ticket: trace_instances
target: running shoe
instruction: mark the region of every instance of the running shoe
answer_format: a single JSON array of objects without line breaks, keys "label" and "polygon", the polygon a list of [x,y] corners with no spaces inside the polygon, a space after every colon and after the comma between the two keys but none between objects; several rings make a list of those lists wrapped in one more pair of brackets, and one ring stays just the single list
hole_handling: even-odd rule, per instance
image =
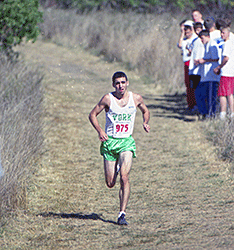
[{"label": "running shoe", "polygon": [[120,225],[128,225],[127,221],[125,219],[125,214],[122,214],[118,219],[117,224]]}]

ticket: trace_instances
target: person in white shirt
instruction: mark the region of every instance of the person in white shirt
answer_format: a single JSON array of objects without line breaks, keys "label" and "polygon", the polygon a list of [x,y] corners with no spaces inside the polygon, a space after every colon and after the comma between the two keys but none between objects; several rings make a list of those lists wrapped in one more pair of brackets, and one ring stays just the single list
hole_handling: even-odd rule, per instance
[{"label": "person in white shirt", "polygon": [[217,45],[215,41],[210,38],[208,30],[203,30],[198,34],[201,40],[204,45],[204,57],[197,60],[195,60],[195,65],[201,65],[201,79],[199,84],[196,89],[196,93],[199,111],[203,118],[204,119],[215,115],[216,109],[217,90],[219,79],[220,77],[213,72],[213,69],[218,66],[218,62],[219,58]]},{"label": "person in white shirt", "polygon": [[181,29],[181,34],[180,39],[177,45],[182,51],[184,66],[184,78],[186,89],[187,98],[188,110],[191,111],[192,111],[196,104],[194,89],[190,87],[189,76],[189,64],[191,56],[191,51],[189,50],[191,43],[192,45],[193,40],[197,38],[197,36],[194,32],[193,25],[193,21],[189,20],[183,23],[184,30]]},{"label": "person in white shirt", "polygon": [[223,39],[225,42],[223,47],[222,56],[222,60],[221,64],[214,69],[214,74],[219,74],[221,70],[221,77],[218,92],[218,97],[219,95],[221,109],[220,116],[221,119],[225,119],[227,111],[227,99],[228,101],[230,111],[230,115],[233,119],[234,115],[234,105],[233,101],[234,81],[234,41],[230,40],[230,28],[228,27],[224,27],[222,28],[221,29],[221,35]]},{"label": "person in white shirt", "polygon": [[[120,202],[120,212],[118,217],[117,224],[122,225],[129,225],[125,219],[125,212],[130,193],[129,173],[130,173],[132,162],[132,158],[136,156],[136,149],[135,142],[131,135],[133,131],[136,109],[138,107],[142,113],[143,117],[143,127],[147,134],[150,130],[150,127],[148,123],[150,118],[150,113],[144,102],[142,97],[138,94],[133,93],[127,90],[129,83],[128,79],[125,73],[117,70],[112,77],[112,86],[114,87],[115,91],[104,95],[98,103],[89,114],[89,120],[97,132],[101,143],[102,141],[100,151],[104,158],[104,167],[106,184],[110,188],[114,187],[117,179],[118,172],[120,172],[120,190],[119,194]],[[105,131],[100,127],[97,117],[104,109],[106,113],[106,122]]]},{"label": "person in white shirt", "polygon": [[[204,46],[198,36],[193,40],[193,41],[190,46],[189,49],[191,52],[191,58],[189,64],[189,75],[190,87],[195,90],[197,87],[200,81],[201,75],[201,65],[195,65],[194,60],[197,60],[204,57]],[[201,32],[203,28],[203,24],[199,22],[195,22],[197,23],[194,23],[194,30],[197,35]],[[196,105],[193,110],[194,113],[197,114],[198,109],[197,105]],[[195,99],[197,100],[196,94],[196,90],[195,93]]]},{"label": "person in white shirt", "polygon": [[[198,36],[193,40],[193,41],[190,46],[189,49],[191,52],[189,67],[189,72],[190,86],[195,89],[199,82],[200,81],[201,73],[200,65],[195,65],[194,60],[199,60],[197,59],[203,58],[204,54],[204,46]],[[194,25],[194,30],[197,35],[202,31],[203,27],[202,23],[198,22],[197,21]],[[195,82],[194,83],[194,78],[196,78]],[[198,76],[199,77],[194,77],[194,76]]]}]

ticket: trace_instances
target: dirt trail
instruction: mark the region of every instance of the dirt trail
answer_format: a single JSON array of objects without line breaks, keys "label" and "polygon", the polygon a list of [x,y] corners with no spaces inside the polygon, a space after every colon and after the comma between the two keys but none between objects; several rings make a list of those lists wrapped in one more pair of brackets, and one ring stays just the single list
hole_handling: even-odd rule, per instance
[{"label": "dirt trail", "polygon": [[[128,227],[119,227],[115,223],[118,212],[118,195],[119,183],[111,191],[105,186],[102,165],[102,159],[99,153],[99,142],[96,133],[88,122],[88,113],[104,93],[112,91],[110,79],[113,72],[123,68],[116,63],[110,64],[79,49],[70,49],[39,41],[34,44],[29,43],[19,49],[25,55],[25,59],[35,65],[40,65],[45,74],[44,84],[46,92],[45,96],[46,150],[42,157],[41,165],[35,179],[35,184],[29,188],[29,204],[28,211],[11,220],[1,239],[1,249],[201,249],[234,248],[234,236],[233,185],[228,173],[228,166],[216,158],[213,147],[204,138],[199,123],[191,116],[183,116],[185,106],[184,97],[164,95],[151,86],[142,84],[137,76],[131,72],[126,71],[130,79],[130,90],[142,94],[151,112],[151,132],[147,135],[142,129],[140,112],[137,113],[134,135],[137,146],[137,157],[134,161],[130,178],[131,184],[131,195],[127,211]],[[104,125],[104,114],[98,119]]]}]

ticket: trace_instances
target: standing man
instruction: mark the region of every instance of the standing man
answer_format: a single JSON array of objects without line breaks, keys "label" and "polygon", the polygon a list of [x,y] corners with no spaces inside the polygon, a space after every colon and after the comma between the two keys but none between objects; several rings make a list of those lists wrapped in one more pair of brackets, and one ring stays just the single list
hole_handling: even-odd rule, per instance
[{"label": "standing man", "polygon": [[190,87],[189,76],[189,65],[191,57],[190,45],[191,45],[194,40],[197,36],[194,32],[193,25],[193,21],[189,20],[188,20],[183,23],[183,27],[182,25],[180,25],[181,29],[181,35],[177,45],[182,51],[184,66],[184,78],[186,89],[187,100],[188,108],[187,110],[189,113],[194,111],[194,106],[195,108],[196,104],[194,89]]},{"label": "standing man", "polygon": [[[196,90],[201,78],[201,65],[195,65],[194,61],[204,57],[204,50],[205,50],[204,46],[199,37],[195,38],[190,46],[191,48],[191,57],[189,65],[189,75],[190,87],[194,89],[195,91],[195,98],[197,101]],[[203,27],[202,23],[198,22],[197,21],[194,25],[194,30],[197,35],[202,31]],[[199,103],[200,102],[197,102],[197,106]],[[197,110],[194,111],[197,113]]]},{"label": "standing man", "polygon": [[[100,151],[104,158],[104,168],[106,184],[110,188],[114,187],[118,173],[120,171],[120,189],[119,193],[120,203],[120,211],[117,222],[120,225],[129,225],[125,219],[125,213],[130,194],[129,174],[131,169],[132,159],[136,157],[136,149],[135,142],[131,135],[132,135],[134,124],[136,109],[137,106],[143,114],[143,127],[147,134],[150,130],[150,127],[148,123],[150,118],[150,114],[148,109],[144,103],[143,98],[139,95],[131,92],[127,90],[129,83],[127,76],[124,72],[119,71],[114,73],[112,80],[112,85],[116,91],[104,95],[98,103],[89,114],[89,120],[97,132],[101,143]],[[106,119],[105,132],[101,127],[96,117],[105,109],[106,115]]]},{"label": "standing man", "polygon": [[204,120],[207,117],[211,117],[215,115],[216,109],[217,90],[218,84],[220,77],[214,73],[214,70],[218,65],[219,56],[216,42],[210,38],[209,30],[203,30],[198,34],[201,40],[204,45],[204,57],[194,61],[196,65],[201,65],[201,78],[198,86],[195,91],[196,91],[196,95],[198,104],[198,109]]}]

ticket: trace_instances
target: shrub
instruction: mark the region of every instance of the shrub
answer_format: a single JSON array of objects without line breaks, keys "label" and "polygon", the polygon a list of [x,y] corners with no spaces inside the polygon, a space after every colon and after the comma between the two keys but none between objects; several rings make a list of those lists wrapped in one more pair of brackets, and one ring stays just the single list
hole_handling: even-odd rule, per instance
[{"label": "shrub", "polygon": [[33,165],[37,159],[39,153],[41,152],[43,139],[42,126],[42,104],[43,92],[41,86],[42,76],[40,72],[26,65],[22,62],[10,62],[5,55],[0,54],[0,105],[1,109],[0,116],[0,135],[1,137],[0,144],[1,164],[4,170],[4,174],[0,181],[0,208],[1,214],[14,208],[26,206],[26,200],[27,186],[34,169]]},{"label": "shrub", "polygon": [[8,53],[12,52],[11,47],[21,43],[25,36],[27,41],[31,39],[35,41],[40,32],[39,31],[37,24],[42,21],[42,12],[38,11],[39,4],[38,0],[5,0],[0,2],[1,13],[0,26],[0,45],[1,50],[5,51]]}]

